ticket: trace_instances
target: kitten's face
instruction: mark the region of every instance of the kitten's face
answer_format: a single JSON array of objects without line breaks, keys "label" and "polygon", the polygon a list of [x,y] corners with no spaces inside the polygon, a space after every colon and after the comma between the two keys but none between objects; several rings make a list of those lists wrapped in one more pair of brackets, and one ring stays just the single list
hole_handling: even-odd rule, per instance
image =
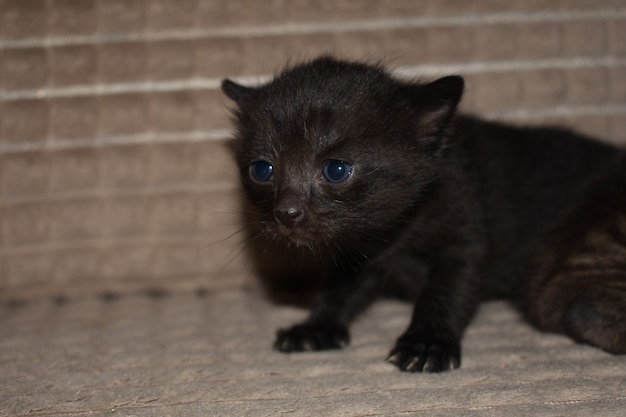
[{"label": "kitten's face", "polygon": [[264,235],[273,239],[284,238],[298,245],[342,245],[397,226],[408,219],[423,190],[436,177],[439,160],[436,156],[441,146],[439,119],[448,118],[458,98],[442,112],[443,100],[435,110],[413,104],[415,97],[408,91],[417,87],[399,83],[377,68],[322,59],[287,71],[267,85],[254,89],[243,87],[228,81],[223,84],[224,91],[240,105],[237,114],[237,158],[243,185],[251,201],[260,211],[259,219]]}]

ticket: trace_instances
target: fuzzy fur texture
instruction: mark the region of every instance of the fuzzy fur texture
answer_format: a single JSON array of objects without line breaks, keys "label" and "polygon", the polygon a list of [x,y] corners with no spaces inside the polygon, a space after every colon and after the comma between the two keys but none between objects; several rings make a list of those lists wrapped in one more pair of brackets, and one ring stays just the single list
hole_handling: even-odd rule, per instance
[{"label": "fuzzy fur texture", "polygon": [[[274,270],[296,281],[312,276],[321,286],[307,321],[278,332],[274,347],[285,352],[339,348],[349,343],[349,322],[380,295],[402,296],[415,304],[410,326],[398,339],[387,360],[405,371],[440,371],[461,366],[461,336],[481,301],[498,296],[512,299],[543,329],[566,332],[575,338],[620,353],[626,349],[623,337],[605,347],[603,337],[586,337],[541,320],[542,308],[568,310],[566,306],[553,305],[558,297],[538,295],[571,289],[557,280],[540,288],[528,284],[546,268],[537,266],[540,252],[553,249],[545,246],[552,231],[582,200],[585,188],[618,155],[618,149],[561,129],[523,129],[490,122],[455,113],[463,91],[463,78],[451,75],[427,84],[396,80],[383,67],[322,57],[287,69],[267,84],[252,89],[225,79],[222,91],[237,103],[235,153],[244,189],[256,213],[253,237],[264,249],[282,253],[289,261]],[[596,302],[617,313],[605,334],[623,331],[626,321],[623,297],[612,298],[599,291]],[[581,328],[604,318],[592,308],[580,307],[567,314]],[[325,173],[329,164],[339,164],[351,174],[339,183],[330,182]],[[259,163],[274,170],[268,179],[259,180],[252,171]],[[623,264],[616,285],[624,287]]]}]

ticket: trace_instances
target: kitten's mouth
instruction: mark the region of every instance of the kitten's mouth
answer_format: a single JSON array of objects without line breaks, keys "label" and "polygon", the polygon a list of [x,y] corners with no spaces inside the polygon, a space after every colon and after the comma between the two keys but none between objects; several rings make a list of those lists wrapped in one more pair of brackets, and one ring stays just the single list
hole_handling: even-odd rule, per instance
[{"label": "kitten's mouth", "polygon": [[300,228],[289,228],[279,224],[278,230],[279,234],[285,238],[298,246],[309,246],[317,241],[317,236],[307,231]]}]

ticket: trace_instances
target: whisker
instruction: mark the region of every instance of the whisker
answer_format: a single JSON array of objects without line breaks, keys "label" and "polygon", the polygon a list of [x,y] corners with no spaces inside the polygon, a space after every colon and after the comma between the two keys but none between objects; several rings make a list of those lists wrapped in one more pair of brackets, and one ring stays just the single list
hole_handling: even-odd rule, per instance
[{"label": "whisker", "polygon": [[341,267],[347,266],[355,272],[358,272],[361,268],[362,262],[358,259],[354,255],[353,251],[347,249],[342,245],[338,241],[337,247],[339,251],[341,256],[341,260],[345,260],[347,264],[345,265],[342,263]]},{"label": "whisker", "polygon": [[259,211],[251,210],[218,210],[216,211],[212,211],[207,213],[207,214],[212,216],[217,215],[222,215],[226,214],[231,215],[236,214],[241,215],[248,214],[257,215]]},{"label": "whisker", "polygon": [[[244,253],[251,245],[262,233],[260,230],[254,237],[250,237],[241,242],[241,245],[236,246],[231,249],[227,255],[227,258],[230,258],[222,267],[219,271],[219,273],[223,273],[225,269],[229,267],[234,261],[236,259]],[[234,255],[234,257],[232,253],[238,250]]]},{"label": "whisker", "polygon": [[245,225],[241,228],[223,238],[221,238],[216,241],[206,244],[205,247],[209,247],[225,242],[225,241],[234,237],[250,229],[254,224],[250,223],[252,224]]}]

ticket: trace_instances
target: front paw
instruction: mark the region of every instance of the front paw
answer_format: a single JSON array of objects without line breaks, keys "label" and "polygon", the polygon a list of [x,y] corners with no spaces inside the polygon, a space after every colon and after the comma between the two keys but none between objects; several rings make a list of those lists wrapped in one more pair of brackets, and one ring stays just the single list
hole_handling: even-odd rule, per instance
[{"label": "front paw", "polygon": [[460,341],[455,337],[451,335],[434,333],[428,334],[424,332],[408,331],[401,336],[387,358],[387,361],[397,366],[401,371],[414,372],[438,372],[445,371],[455,368],[459,368],[461,360],[461,356]]},{"label": "front paw", "polygon": [[305,324],[296,325],[288,329],[283,329],[278,331],[274,344],[274,348],[279,351],[284,352],[319,351],[319,350],[338,349],[342,348],[348,345],[350,340],[349,332],[345,327],[340,325],[316,324],[305,323]]}]

